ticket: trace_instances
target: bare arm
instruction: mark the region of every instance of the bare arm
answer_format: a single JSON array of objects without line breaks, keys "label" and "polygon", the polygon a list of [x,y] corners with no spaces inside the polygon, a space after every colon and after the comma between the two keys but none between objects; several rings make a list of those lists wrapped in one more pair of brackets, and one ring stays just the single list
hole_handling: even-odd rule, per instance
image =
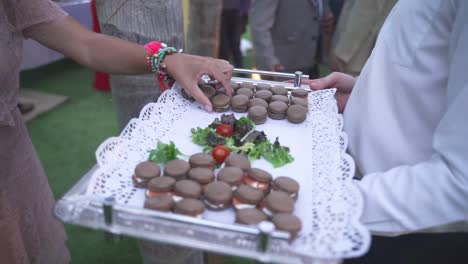
[{"label": "bare arm", "polygon": [[150,72],[145,60],[147,52],[143,46],[113,37],[102,34],[98,34],[86,28],[72,18],[68,16],[62,19],[33,26],[24,30],[24,35],[31,38],[52,49],[56,50],[73,59],[83,65],[98,71],[106,72],[116,74],[141,74]]},{"label": "bare arm", "polygon": [[[146,63],[147,51],[143,46],[113,37],[102,34],[95,33],[87,29],[70,17],[66,17],[48,23],[44,23],[27,28],[23,33],[27,37],[33,38],[42,44],[50,48],[60,52],[81,64],[95,70],[115,74],[142,74],[151,72]],[[165,61],[169,75],[173,77],[180,85],[209,111],[212,110],[211,103],[198,87],[197,82],[204,73],[219,81],[226,91],[229,96],[232,90],[229,81],[232,75],[232,71],[233,67],[226,61],[203,57],[183,54],[175,54],[166,57]]]}]

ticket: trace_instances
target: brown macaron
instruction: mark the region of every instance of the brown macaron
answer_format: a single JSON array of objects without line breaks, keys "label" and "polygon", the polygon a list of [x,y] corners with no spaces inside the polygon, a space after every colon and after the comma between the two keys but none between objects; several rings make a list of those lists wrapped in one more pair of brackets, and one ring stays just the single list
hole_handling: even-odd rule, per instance
[{"label": "brown macaron", "polygon": [[283,176],[281,176],[276,178],[272,181],[271,188],[273,190],[278,191],[282,191],[288,194],[291,198],[295,199],[297,198],[300,187],[299,183],[295,180],[289,177]]},{"label": "brown macaron", "polygon": [[247,88],[241,88],[237,90],[236,95],[244,95],[248,97],[249,99],[253,98],[254,94],[255,93],[251,90]]},{"label": "brown macaron", "polygon": [[305,90],[306,89],[296,88],[298,89],[293,89],[291,92],[291,96],[303,99],[306,99],[308,96],[309,91]]},{"label": "brown macaron", "polygon": [[244,175],[244,171],[241,169],[237,167],[223,167],[218,173],[217,177],[218,181],[220,181],[225,182],[231,186],[232,190],[234,190],[242,183]]},{"label": "brown macaron", "polygon": [[307,116],[307,108],[304,107],[300,105],[292,105],[288,108],[287,113],[287,120],[292,123],[296,124],[301,123],[305,121]]},{"label": "brown macaron", "polygon": [[169,176],[175,178],[176,180],[180,180],[186,178],[189,170],[190,170],[190,166],[188,162],[184,160],[177,159],[175,160],[170,161],[165,165],[164,170],[164,174],[165,176]]},{"label": "brown macaron", "polygon": [[172,177],[162,176],[160,177],[154,178],[148,182],[146,194],[147,197],[154,197],[164,195],[172,195],[173,193],[173,189],[176,182],[176,180]]},{"label": "brown macaron", "polygon": [[194,98],[187,93],[183,88],[181,91],[181,94],[183,98],[192,102],[196,101],[195,100],[195,98]]},{"label": "brown macaron", "polygon": [[264,124],[266,122],[267,118],[268,112],[266,108],[262,106],[254,106],[250,108],[248,112],[248,118],[252,120],[256,125]]},{"label": "brown macaron", "polygon": [[271,103],[270,103],[268,107],[268,115],[271,119],[280,120],[285,119],[287,114],[288,106],[286,103],[279,101],[275,101]]},{"label": "brown macaron", "polygon": [[220,87],[222,88],[218,88],[216,91],[215,96],[220,94],[227,95],[227,93],[225,89],[223,88],[225,87]]},{"label": "brown macaron", "polygon": [[305,107],[308,108],[308,104],[306,100],[302,99],[303,98],[292,97],[291,100],[291,105],[300,105]]},{"label": "brown macaron", "polygon": [[207,207],[214,210],[222,210],[230,207],[232,200],[232,190],[230,185],[224,182],[219,181],[217,182],[213,182],[203,187],[203,192],[204,202]]},{"label": "brown macaron", "polygon": [[187,199],[183,199],[175,204],[174,211],[175,213],[194,217],[199,218],[201,218],[204,211],[205,211],[205,207],[204,203],[199,200],[190,198],[185,198]]},{"label": "brown macaron", "polygon": [[245,171],[249,170],[251,167],[250,162],[247,157],[241,154],[234,153],[230,153],[230,155],[225,159],[224,163],[225,167],[237,167]]},{"label": "brown macaron", "polygon": [[255,97],[258,98],[262,99],[268,102],[269,102],[271,98],[273,95],[271,91],[267,90],[260,90],[255,93]]},{"label": "brown macaron", "polygon": [[232,91],[236,91],[240,88],[240,84],[232,80],[230,82],[231,88],[234,90]]},{"label": "brown macaron", "polygon": [[272,179],[272,175],[268,172],[264,170],[257,168],[250,168],[246,173],[244,179],[244,184],[248,185],[254,188],[264,192],[268,192],[270,188],[270,183]]},{"label": "brown macaron", "polygon": [[145,161],[140,163],[135,167],[134,174],[132,177],[133,183],[135,187],[146,187],[149,181],[154,178],[160,176],[161,172],[159,165],[153,162],[149,161]]},{"label": "brown macaron", "polygon": [[193,180],[197,182],[201,185],[205,185],[211,183],[214,179],[214,171],[208,168],[198,167],[197,168],[193,168],[189,171],[188,175],[189,179]]},{"label": "brown macaron", "polygon": [[288,88],[287,90],[284,86],[282,86],[276,85],[278,86],[273,86],[271,90],[272,93],[276,95],[283,95],[287,96],[288,92]]},{"label": "brown macaron", "polygon": [[177,182],[176,183],[174,187],[174,195],[173,197],[176,202],[179,201],[184,198],[189,198],[198,199],[200,198],[202,193],[202,189],[201,185],[197,182],[192,180],[181,180]]},{"label": "brown macaron", "polygon": [[212,98],[213,111],[218,112],[225,112],[229,110],[230,106],[230,102],[231,98],[230,97],[226,95],[221,93],[216,95]]},{"label": "brown macaron", "polygon": [[275,214],[280,213],[292,213],[294,209],[294,200],[287,194],[283,192],[279,191],[273,191],[269,193],[264,200],[264,202],[262,207],[262,211],[267,215],[271,217]]},{"label": "brown macaron", "polygon": [[274,224],[276,229],[279,230],[289,232],[291,237],[291,240],[295,239],[297,235],[300,231],[302,228],[302,224],[300,219],[296,216],[292,214],[283,213],[279,213],[279,214],[274,215],[272,219],[272,223]]},{"label": "brown macaron", "polygon": [[269,90],[267,91],[271,90],[271,85],[263,83],[260,83],[256,85],[256,89],[257,91],[264,90]]},{"label": "brown macaron", "polygon": [[260,203],[264,196],[262,192],[250,186],[246,185],[240,185],[236,190],[234,193],[232,203],[234,207],[238,210],[249,208],[254,208]]},{"label": "brown macaron", "polygon": [[266,108],[268,107],[268,102],[267,102],[264,100],[260,98],[254,98],[249,100],[249,107],[258,106],[262,106]]},{"label": "brown macaron", "polygon": [[216,93],[216,89],[211,85],[209,85],[205,84],[200,87],[201,91],[211,100],[215,95]]},{"label": "brown macaron", "polygon": [[247,209],[242,209],[237,211],[236,214],[236,218],[235,222],[239,224],[250,225],[256,225],[261,222],[267,220],[268,218],[262,211],[255,208],[245,208]]},{"label": "brown macaron", "polygon": [[270,102],[280,101],[285,103],[288,104],[289,104],[289,98],[287,96],[283,95],[273,95],[270,100]]},{"label": "brown macaron", "polygon": [[171,211],[175,204],[175,203],[170,195],[159,195],[161,196],[151,197],[146,199],[144,204],[144,208],[158,211],[169,212]]},{"label": "brown macaron", "polygon": [[249,82],[244,82],[240,84],[241,89],[242,88],[245,88],[251,90],[253,92],[255,89],[255,85],[253,83]]},{"label": "brown macaron", "polygon": [[213,170],[214,170],[216,162],[212,156],[213,155],[211,155],[204,153],[198,153],[191,156],[190,156],[189,160],[189,164],[191,168],[196,168],[200,167],[207,168]]},{"label": "brown macaron", "polygon": [[247,112],[248,108],[249,97],[243,94],[237,94],[231,98],[231,108],[233,112],[242,113]]}]

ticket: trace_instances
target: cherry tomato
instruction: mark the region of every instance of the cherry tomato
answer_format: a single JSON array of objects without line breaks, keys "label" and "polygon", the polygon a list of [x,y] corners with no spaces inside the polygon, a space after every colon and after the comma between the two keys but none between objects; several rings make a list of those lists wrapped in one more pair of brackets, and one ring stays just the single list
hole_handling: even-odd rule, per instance
[{"label": "cherry tomato", "polygon": [[230,152],[228,148],[222,145],[217,145],[219,146],[214,147],[212,151],[212,155],[215,160],[220,164],[223,163],[227,156],[229,156]]},{"label": "cherry tomato", "polygon": [[233,128],[230,126],[226,124],[222,124],[217,127],[216,132],[220,135],[224,137],[229,137],[233,135]]}]

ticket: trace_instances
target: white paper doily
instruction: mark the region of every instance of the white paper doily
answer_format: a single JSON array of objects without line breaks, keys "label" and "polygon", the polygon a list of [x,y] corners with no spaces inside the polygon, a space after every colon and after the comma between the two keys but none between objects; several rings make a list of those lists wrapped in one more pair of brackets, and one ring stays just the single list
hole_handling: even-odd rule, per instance
[{"label": "white paper doily", "polygon": [[[268,120],[264,125],[260,125],[256,129],[264,130],[270,140],[279,136],[281,144],[290,147],[294,162],[283,167],[275,169],[264,160],[254,161],[252,166],[269,170],[274,176],[288,176],[296,179],[301,186],[294,213],[302,219],[303,229],[291,247],[297,253],[318,258],[328,258],[339,259],[359,256],[366,252],[370,243],[370,234],[358,221],[363,209],[362,197],[357,188],[352,182],[355,170],[353,158],[346,154],[347,142],[346,134],[342,132],[343,122],[342,116],[338,114],[336,103],[334,98],[335,88],[309,93],[309,111],[307,120],[301,124],[291,124],[284,120]],[[113,195],[118,203],[142,208],[144,200],[144,191],[133,187],[131,176],[136,165],[148,158],[149,151],[155,147],[158,140],[167,142],[172,139],[183,154],[189,155],[200,152],[201,148],[191,142],[190,129],[196,127],[205,127],[222,114],[216,113],[208,113],[197,104],[184,99],[180,95],[180,88],[176,84],[173,89],[166,91],[156,103],[150,103],[143,108],[138,119],[131,120],[119,137],[112,137],[103,142],[95,152],[99,169],[95,172],[87,189],[87,195],[107,197]],[[220,212],[205,211],[204,219],[227,223],[234,223],[234,211],[231,209]],[[235,114],[238,118],[244,114]]]}]

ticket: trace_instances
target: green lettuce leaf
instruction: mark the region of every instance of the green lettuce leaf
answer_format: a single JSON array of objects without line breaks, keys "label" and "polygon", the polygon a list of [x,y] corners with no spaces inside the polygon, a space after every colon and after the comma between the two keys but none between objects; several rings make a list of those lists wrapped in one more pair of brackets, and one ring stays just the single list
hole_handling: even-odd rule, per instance
[{"label": "green lettuce leaf", "polygon": [[197,129],[193,128],[191,129],[192,137],[192,142],[203,147],[208,145],[207,139],[210,132],[215,132],[215,130],[211,128],[208,127],[203,129],[199,127],[195,128]]},{"label": "green lettuce leaf", "polygon": [[150,154],[148,160],[157,163],[165,163],[171,160],[176,160],[178,155],[183,155],[171,140],[168,144],[158,141],[157,146],[157,148],[150,151]]},{"label": "green lettuce leaf", "polygon": [[232,152],[241,153],[246,155],[255,149],[255,147],[256,147],[254,143],[246,143],[241,146],[236,146],[233,138],[226,138],[226,142],[225,146]]},{"label": "green lettuce leaf", "polygon": [[261,153],[262,157],[273,165],[273,167],[277,168],[285,165],[294,161],[294,158],[290,155],[289,151],[289,147],[281,146],[277,137],[275,141],[275,143],[271,144],[272,143],[268,142],[269,144],[264,143],[260,144],[261,146]]}]

